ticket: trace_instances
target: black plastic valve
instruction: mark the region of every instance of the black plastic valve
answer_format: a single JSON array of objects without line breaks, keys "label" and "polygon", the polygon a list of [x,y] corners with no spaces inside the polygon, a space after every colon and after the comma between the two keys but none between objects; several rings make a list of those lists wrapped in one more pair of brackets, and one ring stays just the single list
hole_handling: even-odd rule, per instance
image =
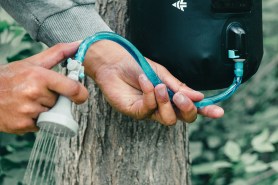
[{"label": "black plastic valve", "polygon": [[247,55],[246,48],[246,33],[245,31],[239,23],[233,23],[228,27],[227,34],[227,46],[228,50],[234,50],[237,56],[238,56],[241,58],[242,58],[246,59]]}]

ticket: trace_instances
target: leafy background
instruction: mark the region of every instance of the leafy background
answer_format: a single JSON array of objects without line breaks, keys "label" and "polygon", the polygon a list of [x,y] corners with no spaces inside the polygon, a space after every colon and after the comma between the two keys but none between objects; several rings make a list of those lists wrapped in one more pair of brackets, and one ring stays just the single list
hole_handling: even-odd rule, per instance
[{"label": "leafy background", "polygon": [[[278,28],[278,20],[276,12],[278,8],[278,0],[263,0],[264,19],[264,49],[265,53],[263,61],[258,73],[248,82],[240,88],[239,92],[229,100],[221,104],[226,110],[225,118],[215,120],[199,117],[197,123],[190,125],[190,141],[192,172],[192,185],[278,185],[278,157],[277,153],[278,147],[278,44],[278,34],[276,28]],[[35,138],[35,134],[28,134],[21,136],[0,133],[0,184],[5,185],[12,185],[21,184],[32,146]],[[34,42],[26,32],[19,26],[4,11],[0,9],[0,63],[3,64],[25,58],[41,51],[46,47],[40,43]]]}]

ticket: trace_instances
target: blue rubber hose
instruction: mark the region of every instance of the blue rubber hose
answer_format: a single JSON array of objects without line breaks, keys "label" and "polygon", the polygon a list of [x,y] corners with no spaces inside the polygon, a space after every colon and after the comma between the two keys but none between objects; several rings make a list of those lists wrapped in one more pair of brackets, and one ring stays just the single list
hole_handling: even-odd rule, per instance
[{"label": "blue rubber hose", "polygon": [[[143,70],[147,77],[155,87],[159,84],[163,83],[158,76],[151,67],[145,58],[134,45],[120,35],[110,32],[99,32],[92,36],[88,37],[81,43],[77,52],[74,59],[82,63],[83,63],[87,51],[90,46],[95,43],[102,40],[108,40],[113,41],[117,43],[126,49],[132,56]],[[197,108],[200,108],[217,103],[221,101],[225,100],[233,95],[240,85],[242,81],[243,69],[243,63],[241,66],[238,61],[234,63],[236,63],[235,68],[235,76],[234,80],[232,84],[228,89],[221,93],[217,95],[206,98],[199,102],[194,103]],[[167,87],[168,94],[171,101],[175,93]],[[242,63],[244,62],[239,62]]]}]

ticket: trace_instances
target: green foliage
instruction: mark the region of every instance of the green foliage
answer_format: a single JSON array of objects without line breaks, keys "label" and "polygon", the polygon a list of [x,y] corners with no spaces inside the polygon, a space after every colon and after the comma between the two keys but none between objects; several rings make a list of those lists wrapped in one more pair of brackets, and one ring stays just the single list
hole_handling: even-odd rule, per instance
[{"label": "green foliage", "polygon": [[[34,134],[28,134],[20,136],[9,134],[0,133],[0,185],[14,185],[21,184],[29,158],[30,154],[35,138]],[[20,60],[37,53],[43,49],[43,45],[32,40],[29,35],[25,32],[23,28],[16,24],[13,19],[0,9],[0,64],[5,64],[12,61]]]},{"label": "green foliage", "polygon": [[224,153],[231,161],[235,162],[239,161],[239,160],[241,153],[241,149],[239,145],[235,142],[231,141],[229,141],[225,144],[224,149]]},{"label": "green foliage", "polygon": [[[264,0],[264,41],[265,55],[261,66],[258,72],[250,81],[243,85],[238,93],[229,100],[221,104],[225,110],[225,117],[219,120],[215,120],[200,118],[197,123],[190,126],[190,140],[193,146],[191,146],[192,170],[192,184],[197,185],[258,185],[267,185],[278,184],[278,158],[277,154],[278,148],[278,82],[278,34],[276,29],[278,25],[278,21],[276,13],[278,6],[278,0]],[[221,165],[217,166],[219,160]]]},{"label": "green foliage", "polygon": [[17,184],[17,183],[22,181],[23,177],[28,161],[35,137],[34,134],[27,134],[23,136],[18,136],[9,134],[1,133],[0,134],[0,184],[7,185],[13,184]]},{"label": "green foliage", "polygon": [[43,49],[43,45],[32,40],[28,34],[26,34],[26,31],[20,26],[8,15],[1,8],[0,10],[0,64],[4,64],[13,61],[20,60],[35,54],[39,52]]}]

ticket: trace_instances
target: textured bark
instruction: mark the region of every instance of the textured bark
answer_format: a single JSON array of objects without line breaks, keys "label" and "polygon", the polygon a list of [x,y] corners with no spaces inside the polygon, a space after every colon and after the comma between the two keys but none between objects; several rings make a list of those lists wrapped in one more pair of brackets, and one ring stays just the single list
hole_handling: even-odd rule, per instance
[{"label": "textured bark", "polygon": [[128,18],[128,10],[127,5],[128,7],[128,1],[126,0],[96,0],[96,9],[102,17],[104,20],[110,27],[114,31],[122,35],[126,35],[127,33],[127,28],[129,19]]},{"label": "textured bark", "polygon": [[[101,92],[91,79],[86,79],[85,83],[89,89],[90,95],[88,102],[81,106],[75,108],[75,116],[81,126],[79,136],[71,140],[68,147],[68,142],[63,142],[60,150],[62,155],[61,161],[66,159],[66,163],[63,169],[57,169],[58,175],[63,180],[58,184],[87,185],[169,185],[186,185],[190,184],[188,170],[188,149],[187,126],[183,123],[179,123],[175,126],[171,127],[166,127],[150,121],[137,121],[118,113],[109,106],[104,99]],[[97,0],[96,5],[97,9],[113,30],[124,35],[126,34],[126,25],[128,24],[126,4],[126,0]]]}]

